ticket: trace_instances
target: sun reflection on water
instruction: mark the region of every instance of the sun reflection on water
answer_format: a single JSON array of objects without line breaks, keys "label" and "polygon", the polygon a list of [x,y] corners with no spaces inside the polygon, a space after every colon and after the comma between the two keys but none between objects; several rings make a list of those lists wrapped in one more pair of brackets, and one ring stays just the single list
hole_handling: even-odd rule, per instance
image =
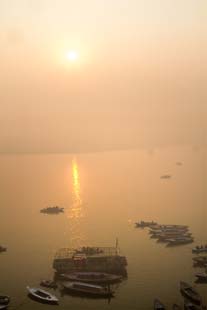
[{"label": "sun reflection on water", "polygon": [[70,224],[69,222],[70,228],[70,237],[71,245],[74,249],[75,248],[83,246],[85,242],[85,238],[83,232],[83,225],[84,215],[83,204],[81,195],[80,176],[79,171],[79,167],[76,159],[74,158],[72,161],[72,204],[69,210],[68,219],[69,217]]}]

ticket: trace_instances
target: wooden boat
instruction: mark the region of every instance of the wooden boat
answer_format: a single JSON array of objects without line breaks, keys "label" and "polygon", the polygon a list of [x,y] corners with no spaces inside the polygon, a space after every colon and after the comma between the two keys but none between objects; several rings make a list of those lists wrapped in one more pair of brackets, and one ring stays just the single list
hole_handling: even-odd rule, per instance
[{"label": "wooden boat", "polygon": [[164,310],[167,308],[161,303],[162,302],[157,299],[155,299],[154,302],[154,310]]},{"label": "wooden boat", "polygon": [[149,222],[141,221],[140,222],[136,222],[135,225],[135,227],[139,228],[152,227],[157,226],[157,223],[153,221]]},{"label": "wooden boat", "polygon": [[191,237],[176,237],[178,238],[168,239],[165,241],[169,243],[166,245],[170,246],[177,245],[181,245],[191,243],[195,240]]},{"label": "wooden boat", "polygon": [[40,283],[40,285],[46,287],[51,288],[55,288],[53,289],[57,288],[57,286],[56,282],[55,282],[51,280],[42,280]]},{"label": "wooden boat", "polygon": [[107,287],[86,283],[80,282],[62,282],[63,288],[73,293],[79,294],[83,295],[82,294],[90,296],[106,298],[106,297],[108,298],[113,296],[113,292],[111,290],[109,286]]},{"label": "wooden boat", "polygon": [[198,281],[203,282],[207,282],[207,271],[203,272],[197,273],[194,275],[196,276]]},{"label": "wooden boat", "polygon": [[57,206],[53,206],[55,207],[50,207],[44,208],[40,210],[41,213],[50,214],[55,214],[62,213],[64,212],[64,208]]},{"label": "wooden boat", "polygon": [[113,283],[118,282],[122,280],[122,276],[118,275],[111,274],[107,273],[93,272],[73,272],[75,273],[67,274],[61,274],[61,277],[70,281],[74,281],[90,283],[100,283],[98,284],[105,283]]},{"label": "wooden boat", "polygon": [[0,296],[0,309],[6,309],[8,306],[10,302],[10,297],[8,296]]},{"label": "wooden boat", "polygon": [[28,291],[30,296],[34,298],[36,300],[44,303],[53,304],[58,304],[58,298],[55,296],[46,291],[39,288],[31,288],[28,286],[27,285],[27,289]]},{"label": "wooden boat", "polygon": [[198,254],[207,252],[207,245],[204,246],[200,245],[202,246],[197,246],[192,249],[192,253],[194,253]]},{"label": "wooden boat", "polygon": [[183,295],[190,300],[195,303],[199,305],[201,304],[201,298],[197,291],[190,285],[182,281],[180,283],[180,290],[182,294]]},{"label": "wooden boat", "polygon": [[196,265],[205,266],[207,265],[207,256],[199,256],[191,258],[193,259],[193,261]]},{"label": "wooden boat", "polygon": [[169,233],[165,234],[164,233],[157,235],[158,241],[168,242],[167,241],[168,239],[181,238],[179,237],[186,238],[191,238],[192,233],[191,235],[191,233],[183,234],[177,233],[173,234]]},{"label": "wooden boat", "polygon": [[173,304],[172,309],[175,310],[181,310],[182,308],[178,305],[177,304]]}]

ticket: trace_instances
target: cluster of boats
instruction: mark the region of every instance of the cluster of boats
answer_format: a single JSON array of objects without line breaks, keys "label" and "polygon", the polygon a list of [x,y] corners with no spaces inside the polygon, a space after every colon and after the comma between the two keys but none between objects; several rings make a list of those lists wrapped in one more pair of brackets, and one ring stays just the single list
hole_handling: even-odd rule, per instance
[{"label": "cluster of boats", "polygon": [[[196,267],[204,268],[204,271],[197,272],[195,275],[196,277],[196,282],[199,283],[207,283],[207,256],[203,256],[203,255],[201,256],[197,256],[193,257],[193,266]],[[201,246],[197,246],[191,251],[194,253],[199,254],[204,252],[206,251],[199,251],[197,252],[194,250],[199,249],[205,249],[205,247]]]},{"label": "cluster of boats", "polygon": [[[63,292],[69,293],[73,295],[76,294],[81,296],[85,296],[97,298],[110,298],[114,296],[114,291],[112,290],[110,285],[121,281],[123,276],[111,274],[96,272],[74,272],[69,274],[62,274],[58,276],[58,281],[47,280],[43,280],[39,283],[42,286],[55,289],[59,287],[60,289],[65,291]],[[59,302],[58,298],[54,295],[49,292],[44,290],[40,288],[30,287],[28,285],[27,289],[30,297],[35,300],[43,303],[54,304],[58,304]]]},{"label": "cluster of boats", "polygon": [[[197,310],[206,309],[206,307],[202,305],[202,300],[200,295],[194,287],[193,287],[189,284],[185,282],[181,281],[180,284],[180,291],[183,297],[184,297],[184,309],[187,310]],[[156,299],[154,301],[154,310],[163,310],[167,309],[166,307],[160,300]],[[183,309],[180,305],[174,304],[172,307],[172,309],[176,310]]]},{"label": "cluster of boats", "polygon": [[40,211],[41,213],[50,214],[57,214],[62,213],[64,212],[64,208],[57,206],[52,206],[54,207],[49,207],[41,209]]},{"label": "cluster of boats", "polygon": [[168,246],[179,245],[184,244],[191,243],[195,240],[194,239],[189,231],[189,229],[187,225],[160,225],[155,222],[148,222],[140,221],[142,222],[135,223],[135,226],[139,228],[143,228],[148,227],[149,229],[149,233],[151,236],[151,238],[154,238],[158,240],[158,242],[163,242],[167,243]]}]

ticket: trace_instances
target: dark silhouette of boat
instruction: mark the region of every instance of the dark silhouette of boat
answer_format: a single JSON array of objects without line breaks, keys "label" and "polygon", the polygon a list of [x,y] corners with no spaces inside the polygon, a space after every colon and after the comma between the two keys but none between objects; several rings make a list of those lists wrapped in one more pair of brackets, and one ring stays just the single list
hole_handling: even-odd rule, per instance
[{"label": "dark silhouette of boat", "polygon": [[198,305],[201,305],[201,298],[199,294],[192,286],[185,282],[181,281],[180,284],[180,290],[182,295],[187,298],[194,303]]},{"label": "dark silhouette of boat", "polygon": [[46,214],[57,214],[62,213],[64,212],[64,208],[56,206],[52,207],[49,207],[41,209],[40,212]]},{"label": "dark silhouette of boat", "polygon": [[73,293],[80,295],[92,296],[98,298],[108,298],[113,297],[114,293],[110,288],[110,286],[108,286],[106,287],[87,283],[79,282],[70,282],[66,281],[68,282],[62,282],[62,285],[65,290],[70,292]]},{"label": "dark silhouette of boat", "polygon": [[73,272],[75,273],[65,274],[61,274],[60,276],[67,280],[71,281],[75,281],[89,283],[105,284],[109,284],[118,282],[122,280],[122,276],[118,275],[111,274],[107,273],[93,272]]},{"label": "dark silhouette of boat", "polygon": [[0,309],[6,309],[8,306],[10,302],[10,297],[8,296],[2,296],[1,294],[0,299]]}]

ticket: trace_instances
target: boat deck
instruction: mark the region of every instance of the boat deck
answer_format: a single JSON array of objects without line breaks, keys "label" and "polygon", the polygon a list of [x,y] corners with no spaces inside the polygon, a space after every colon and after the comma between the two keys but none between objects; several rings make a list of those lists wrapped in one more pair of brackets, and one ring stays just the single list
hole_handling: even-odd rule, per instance
[{"label": "boat deck", "polygon": [[86,258],[91,257],[95,258],[102,257],[107,257],[114,256],[118,255],[116,247],[82,247],[84,248],[76,249],[66,248],[62,248],[57,251],[55,255],[55,259],[61,259],[72,258],[75,256],[84,255]]}]

